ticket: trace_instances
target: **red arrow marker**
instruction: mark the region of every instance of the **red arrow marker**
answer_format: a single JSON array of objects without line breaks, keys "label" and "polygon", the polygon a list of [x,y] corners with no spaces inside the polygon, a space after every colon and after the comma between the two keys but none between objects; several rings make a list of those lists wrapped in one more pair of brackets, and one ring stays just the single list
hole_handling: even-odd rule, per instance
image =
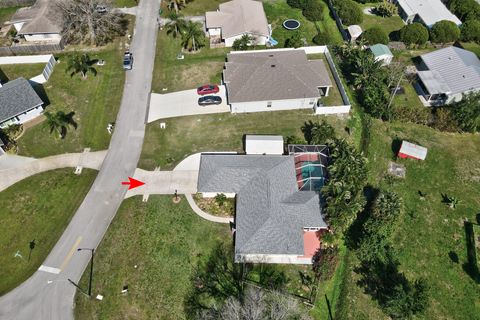
[{"label": "red arrow marker", "polygon": [[127,182],[121,182],[122,185],[129,185],[128,191],[129,190],[138,187],[139,187],[145,184],[144,182],[140,181],[130,177],[128,177],[129,181]]}]

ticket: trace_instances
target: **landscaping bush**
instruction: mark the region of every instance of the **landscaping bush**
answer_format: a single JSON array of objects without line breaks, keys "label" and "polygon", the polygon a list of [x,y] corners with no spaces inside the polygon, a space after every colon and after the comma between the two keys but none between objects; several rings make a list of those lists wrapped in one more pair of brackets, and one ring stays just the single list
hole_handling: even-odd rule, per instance
[{"label": "landscaping bush", "polygon": [[388,44],[389,40],[388,35],[384,32],[382,28],[376,26],[369,29],[368,29],[362,33],[361,38],[371,45],[378,44]]},{"label": "landscaping bush", "polygon": [[429,35],[428,30],[423,24],[419,23],[413,23],[403,27],[400,31],[400,40],[408,45],[424,45],[428,41]]},{"label": "landscaping bush", "polygon": [[305,0],[303,8],[302,13],[308,21],[319,21],[323,19],[323,13],[325,9],[325,4],[320,0]]},{"label": "landscaping bush", "polygon": [[441,44],[447,43],[454,42],[458,40],[460,36],[460,30],[454,22],[446,20],[442,20],[434,24],[430,32],[430,38],[432,42],[437,43],[443,43]]},{"label": "landscaping bush", "polygon": [[305,0],[287,0],[287,4],[292,7],[295,8],[302,9],[304,8]]},{"label": "landscaping bush", "polygon": [[349,25],[361,24],[363,21],[363,13],[361,7],[356,3],[352,0],[336,0],[333,5],[343,24],[348,26]]},{"label": "landscaping bush", "polygon": [[451,105],[451,112],[458,125],[459,129],[465,132],[476,132],[480,131],[480,93],[471,93],[463,96],[462,100],[458,102]]},{"label": "landscaping bush", "polygon": [[461,32],[460,36],[462,41],[470,42],[471,41],[478,43],[480,43],[480,20],[469,20],[462,24],[460,28]]},{"label": "landscaping bush", "polygon": [[402,122],[409,122],[417,124],[428,125],[431,121],[431,112],[429,108],[421,107],[417,107],[404,105],[400,105],[394,104],[392,111],[392,115],[393,119]]},{"label": "landscaping bush", "polygon": [[291,37],[286,39],[284,45],[285,48],[296,48],[300,47],[304,45],[304,43],[299,32],[295,32]]},{"label": "landscaping bush", "polygon": [[431,126],[436,129],[441,131],[452,132],[457,132],[458,130],[458,125],[450,109],[451,108],[441,107],[443,108],[438,108],[434,110],[433,115],[434,116],[433,121]]},{"label": "landscaping bush", "polygon": [[331,279],[334,274],[337,264],[338,266],[339,259],[338,254],[339,256],[338,248],[332,247],[328,247],[326,248],[322,248],[318,250],[315,254],[312,259],[312,267],[316,277],[321,280],[326,280]]},{"label": "landscaping bush", "polygon": [[384,0],[382,4],[377,5],[374,9],[374,13],[377,15],[384,17],[392,17],[392,16],[397,14],[398,12],[398,8],[394,3]]},{"label": "landscaping bush", "polygon": [[450,0],[449,3],[449,8],[460,20],[464,22],[472,20],[480,20],[480,5],[474,0]]}]

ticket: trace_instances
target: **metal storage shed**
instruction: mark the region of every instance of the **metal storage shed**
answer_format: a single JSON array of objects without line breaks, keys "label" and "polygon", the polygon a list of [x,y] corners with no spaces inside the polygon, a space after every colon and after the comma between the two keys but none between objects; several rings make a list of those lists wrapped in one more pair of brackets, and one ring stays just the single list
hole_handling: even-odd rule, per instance
[{"label": "metal storage shed", "polygon": [[401,158],[410,158],[420,160],[425,160],[427,153],[427,148],[411,143],[406,141],[402,141],[402,144],[400,149],[397,155]]},{"label": "metal storage shed", "polygon": [[282,136],[272,135],[246,135],[245,144],[245,148],[246,154],[257,154],[282,155],[284,152],[284,144]]}]

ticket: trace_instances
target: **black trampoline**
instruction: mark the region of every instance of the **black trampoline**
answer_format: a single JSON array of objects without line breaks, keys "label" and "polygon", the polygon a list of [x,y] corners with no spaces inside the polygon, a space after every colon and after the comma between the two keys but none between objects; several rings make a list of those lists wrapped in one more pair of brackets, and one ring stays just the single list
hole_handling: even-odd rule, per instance
[{"label": "black trampoline", "polygon": [[299,28],[300,26],[300,22],[294,19],[288,19],[283,22],[283,24],[284,28],[288,30],[295,30]]}]

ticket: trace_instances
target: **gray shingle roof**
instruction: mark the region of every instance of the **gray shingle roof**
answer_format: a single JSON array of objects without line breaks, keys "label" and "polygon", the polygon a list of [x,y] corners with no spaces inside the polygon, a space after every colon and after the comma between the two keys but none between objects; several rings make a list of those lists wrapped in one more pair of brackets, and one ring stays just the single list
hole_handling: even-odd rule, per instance
[{"label": "gray shingle roof", "polygon": [[43,104],[43,102],[26,79],[22,78],[17,79],[9,82],[0,87],[0,123],[8,120],[22,113],[37,107]]},{"label": "gray shingle roof", "polygon": [[209,155],[205,154],[201,156],[198,184],[198,192],[214,192],[237,193],[236,208],[236,227],[235,254],[291,254],[304,255],[303,232],[303,227],[328,227],[322,218],[319,194],[313,191],[298,191],[293,156],[265,155]]},{"label": "gray shingle roof", "polygon": [[229,53],[223,74],[223,78],[227,88],[230,103],[256,101],[264,101],[305,98],[317,98],[321,96],[318,87],[333,86],[323,60],[308,60],[304,50],[286,50],[284,51],[249,52],[241,53]]},{"label": "gray shingle roof", "polygon": [[54,33],[61,33],[61,23],[58,16],[55,12],[54,5],[54,1],[48,0],[38,0],[31,7],[21,8],[13,15],[11,22],[14,23],[25,22],[18,34]]},{"label": "gray shingle roof", "polygon": [[428,53],[420,56],[422,60],[428,69],[428,71],[419,71],[418,74],[431,94],[436,93],[444,93],[453,94],[460,93],[480,88],[480,61],[475,53],[456,47],[451,46]]}]

